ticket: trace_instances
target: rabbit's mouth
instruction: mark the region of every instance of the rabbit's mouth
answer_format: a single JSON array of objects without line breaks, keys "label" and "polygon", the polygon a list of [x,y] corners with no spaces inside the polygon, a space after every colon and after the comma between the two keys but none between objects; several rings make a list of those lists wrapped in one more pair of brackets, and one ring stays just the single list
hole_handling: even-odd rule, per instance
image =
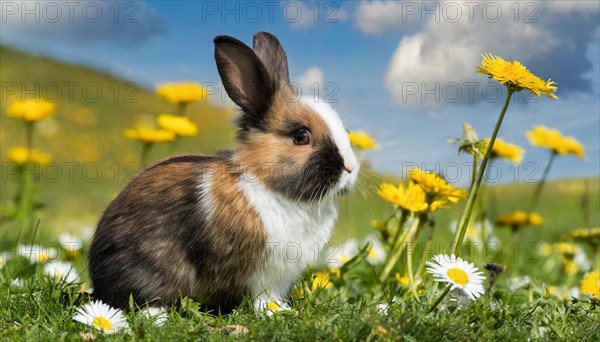
[{"label": "rabbit's mouth", "polygon": [[357,181],[359,170],[360,172],[360,164],[358,164],[351,172],[343,171],[339,179],[336,188],[335,186],[335,191],[336,195],[344,195],[351,191],[354,187]]}]

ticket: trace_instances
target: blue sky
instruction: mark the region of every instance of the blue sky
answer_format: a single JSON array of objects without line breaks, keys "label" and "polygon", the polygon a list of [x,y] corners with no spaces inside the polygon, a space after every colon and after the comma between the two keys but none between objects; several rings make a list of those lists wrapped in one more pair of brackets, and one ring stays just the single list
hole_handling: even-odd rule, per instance
[{"label": "blue sky", "polygon": [[199,82],[219,83],[213,56],[213,37],[222,34],[232,35],[250,45],[256,31],[268,31],[278,36],[288,54],[291,77],[303,86],[304,91],[316,81],[322,88],[319,95],[338,101],[333,104],[350,129],[363,129],[375,135],[381,148],[368,156],[376,170],[399,174],[403,166],[418,164],[426,168],[440,171],[463,185],[468,179],[467,157],[457,157],[455,146],[446,143],[446,139],[460,136],[462,123],[469,122],[483,136],[490,135],[501,106],[502,96],[495,93],[501,88],[473,71],[482,53],[491,52],[509,59],[518,59],[542,78],[553,78],[559,85],[559,100],[532,99],[523,92],[510,108],[499,137],[527,148],[524,163],[516,169],[505,163],[499,163],[501,174],[495,180],[508,181],[539,178],[548,156],[547,152],[529,146],[524,134],[533,124],[545,124],[583,141],[588,156],[584,161],[570,156],[558,158],[550,177],[598,176],[600,172],[600,103],[599,99],[600,67],[600,5],[597,1],[515,2],[406,1],[288,2],[257,1],[237,2],[193,1],[130,1],[118,2],[76,1],[70,14],[67,3],[39,1],[26,4],[39,16],[24,11],[20,2],[3,1],[2,6],[2,27],[0,37],[3,44],[59,59],[91,66],[150,87],[165,81],[191,80]]}]

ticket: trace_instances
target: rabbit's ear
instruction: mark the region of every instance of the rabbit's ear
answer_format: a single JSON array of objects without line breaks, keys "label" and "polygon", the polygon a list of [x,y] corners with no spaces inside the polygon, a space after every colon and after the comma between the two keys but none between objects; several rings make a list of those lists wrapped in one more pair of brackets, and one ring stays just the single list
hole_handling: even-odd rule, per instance
[{"label": "rabbit's ear", "polygon": [[275,92],[275,84],[269,72],[263,63],[253,50],[239,40],[229,36],[218,36],[214,39],[215,49],[215,57],[218,71],[228,95],[236,104],[240,106],[245,113],[252,116],[261,116],[267,111],[269,107]]},{"label": "rabbit's ear", "polygon": [[289,83],[288,61],[287,56],[278,39],[272,34],[265,32],[257,32],[253,38],[253,49],[258,56],[269,70],[274,80],[278,84],[285,84]]}]

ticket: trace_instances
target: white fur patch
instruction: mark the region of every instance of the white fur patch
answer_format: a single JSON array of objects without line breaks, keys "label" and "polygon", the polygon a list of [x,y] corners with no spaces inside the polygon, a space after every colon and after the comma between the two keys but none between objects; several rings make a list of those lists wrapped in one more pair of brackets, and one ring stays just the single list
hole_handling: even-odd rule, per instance
[{"label": "white fur patch", "polygon": [[305,104],[318,114],[324,121],[328,127],[333,141],[337,146],[344,161],[345,167],[353,171],[349,174],[346,172],[343,173],[338,184],[338,189],[346,188],[354,184],[358,174],[360,166],[358,159],[351,146],[348,136],[348,134],[340,117],[336,111],[326,102],[321,98],[302,97],[301,102]]},{"label": "white fur patch", "polygon": [[212,192],[212,176],[211,171],[203,174],[200,178],[198,187],[197,187],[200,200],[199,203],[202,209],[202,212],[206,213],[206,220],[210,221],[215,206],[213,197]]},{"label": "white fur patch", "polygon": [[259,181],[247,174],[242,174],[239,179],[237,185],[260,216],[266,235],[266,261],[259,265],[251,278],[248,285],[252,295],[255,299],[255,308],[264,308],[269,300],[273,300],[281,305],[293,284],[305,269],[309,263],[318,261],[319,253],[328,241],[337,216],[337,209],[333,197],[324,199],[320,202],[310,203],[300,203],[286,199],[282,196],[267,189]]}]

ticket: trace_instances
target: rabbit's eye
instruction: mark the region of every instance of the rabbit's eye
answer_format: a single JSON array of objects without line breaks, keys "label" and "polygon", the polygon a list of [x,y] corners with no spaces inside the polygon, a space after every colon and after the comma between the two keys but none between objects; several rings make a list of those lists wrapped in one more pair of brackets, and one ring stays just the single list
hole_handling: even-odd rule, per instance
[{"label": "rabbit's eye", "polygon": [[304,129],[299,129],[301,130],[296,131],[293,136],[294,143],[297,145],[306,145],[310,143],[310,134],[308,130]]}]

